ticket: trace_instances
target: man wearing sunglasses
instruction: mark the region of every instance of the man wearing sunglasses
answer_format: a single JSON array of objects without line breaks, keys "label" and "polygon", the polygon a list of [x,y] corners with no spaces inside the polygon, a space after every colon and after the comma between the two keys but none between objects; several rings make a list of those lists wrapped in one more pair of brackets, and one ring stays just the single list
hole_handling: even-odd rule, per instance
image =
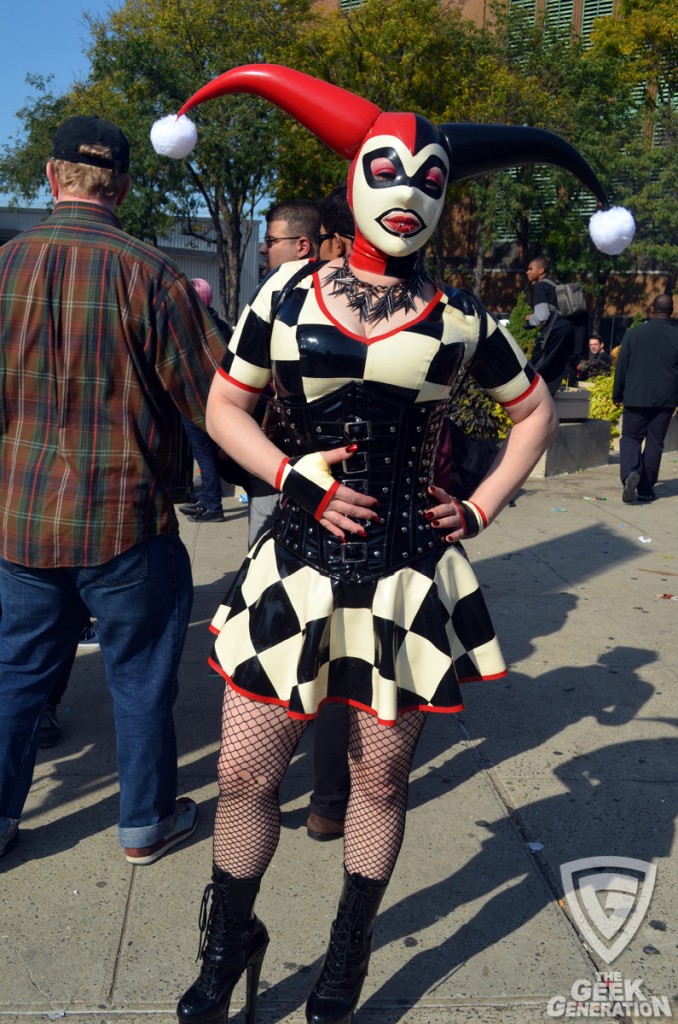
[{"label": "man wearing sunglasses", "polygon": [[260,247],[259,251],[262,258],[263,272],[267,273],[288,262],[307,259],[318,256],[320,225],[320,214],[316,203],[306,199],[297,199],[275,204],[267,214],[266,234]]}]

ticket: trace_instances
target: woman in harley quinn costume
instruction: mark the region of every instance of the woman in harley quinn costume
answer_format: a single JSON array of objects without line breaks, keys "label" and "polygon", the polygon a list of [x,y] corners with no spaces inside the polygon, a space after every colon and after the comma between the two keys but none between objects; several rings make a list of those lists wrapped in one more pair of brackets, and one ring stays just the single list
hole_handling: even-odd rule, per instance
[{"label": "woman in harley quinn costume", "polygon": [[[216,637],[211,663],[226,680],[212,882],[204,892],[202,972],[178,1003],[178,1018],[185,1023],[226,1021],[232,989],[247,970],[247,1023],[254,1024],[257,983],[268,940],[266,926],[253,914],[254,898],[279,840],[278,787],[306,725],[324,699],[348,703],[351,792],[345,823],[345,881],[323,966],[305,1007],[309,1024],[351,1024],[367,971],[374,921],[403,839],[410,763],[427,713],[461,710],[460,682],[502,677],[506,670],[484,601],[460,543],[490,525],[529,474],[555,433],[556,420],[550,395],[512,338],[471,295],[434,283],[419,260],[442,212],[447,184],[495,168],[536,161],[557,163],[575,173],[607,206],[602,187],[577,151],[557,137],[541,130],[479,125],[434,125],[418,115],[385,113],[364,99],[289,69],[268,64],[230,70],[194,95],[175,117],[156,122],[151,135],[157,150],[171,156],[187,155],[196,133],[184,112],[200,102],[232,92],[250,92],[270,100],[290,113],[337,152],[351,159],[347,192],[356,222],[355,245],[347,261],[284,264],[266,278],[241,316],[208,399],[207,429],[225,451],[285,495],[277,525],[252,549],[211,625]],[[438,434],[455,382],[466,367],[480,386],[506,409],[514,425],[493,467],[468,501],[459,501],[431,483]],[[283,451],[265,437],[250,414],[270,380]],[[617,210],[627,234],[631,215]],[[619,243],[602,232],[608,250]]]}]

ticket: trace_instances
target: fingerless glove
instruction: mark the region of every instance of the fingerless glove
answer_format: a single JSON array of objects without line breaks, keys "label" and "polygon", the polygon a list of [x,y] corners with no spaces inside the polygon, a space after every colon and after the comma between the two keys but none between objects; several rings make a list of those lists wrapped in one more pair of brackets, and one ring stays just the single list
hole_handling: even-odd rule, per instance
[{"label": "fingerless glove", "polygon": [[319,521],[321,520],[327,507],[339,486],[339,482],[333,478],[328,464],[320,453],[316,452],[290,459],[286,458],[282,460],[276,476],[275,487]]}]

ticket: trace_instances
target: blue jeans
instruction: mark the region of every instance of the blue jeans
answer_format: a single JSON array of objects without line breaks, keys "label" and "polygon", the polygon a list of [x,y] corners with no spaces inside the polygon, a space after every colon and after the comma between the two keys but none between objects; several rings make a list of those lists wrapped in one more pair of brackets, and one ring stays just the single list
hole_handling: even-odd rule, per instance
[{"label": "blue jeans", "polygon": [[0,560],[0,833],[11,820],[19,820],[30,788],[37,751],[37,731],[41,711],[55,681],[74,650],[88,610],[97,618],[108,686],[113,700],[120,793],[119,843],[124,847],[147,847],[165,836],[175,807],[177,787],[177,757],[173,710],[178,691],[178,670],[192,607],[193,591],[189,554],[177,535],[165,535],[148,540],[100,566],[49,569],[29,568]]},{"label": "blue jeans", "polygon": [[192,452],[199,469],[201,478],[201,484],[199,496],[201,502],[211,512],[222,508],[222,499],[221,480],[217,468],[217,460],[219,448],[215,441],[204,431],[198,427],[185,417],[181,417],[191,448]]}]

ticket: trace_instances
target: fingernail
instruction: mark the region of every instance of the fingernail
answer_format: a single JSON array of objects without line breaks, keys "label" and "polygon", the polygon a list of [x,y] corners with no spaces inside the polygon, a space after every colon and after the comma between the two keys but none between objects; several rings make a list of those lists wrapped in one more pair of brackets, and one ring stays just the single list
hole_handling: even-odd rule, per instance
[{"label": "fingernail", "polygon": [[350,453],[352,453],[358,450],[359,445],[356,442],[352,444],[346,446],[346,451]]},{"label": "fingernail", "polygon": [[357,531],[357,532],[360,537],[366,538],[367,534],[365,530],[361,528]]},{"label": "fingernail", "polygon": [[423,513],[425,517],[429,521],[433,519],[434,515],[432,511],[428,510]]},{"label": "fingernail", "polygon": [[432,525],[436,527],[440,525],[440,521],[437,519],[432,519],[431,521]]}]

